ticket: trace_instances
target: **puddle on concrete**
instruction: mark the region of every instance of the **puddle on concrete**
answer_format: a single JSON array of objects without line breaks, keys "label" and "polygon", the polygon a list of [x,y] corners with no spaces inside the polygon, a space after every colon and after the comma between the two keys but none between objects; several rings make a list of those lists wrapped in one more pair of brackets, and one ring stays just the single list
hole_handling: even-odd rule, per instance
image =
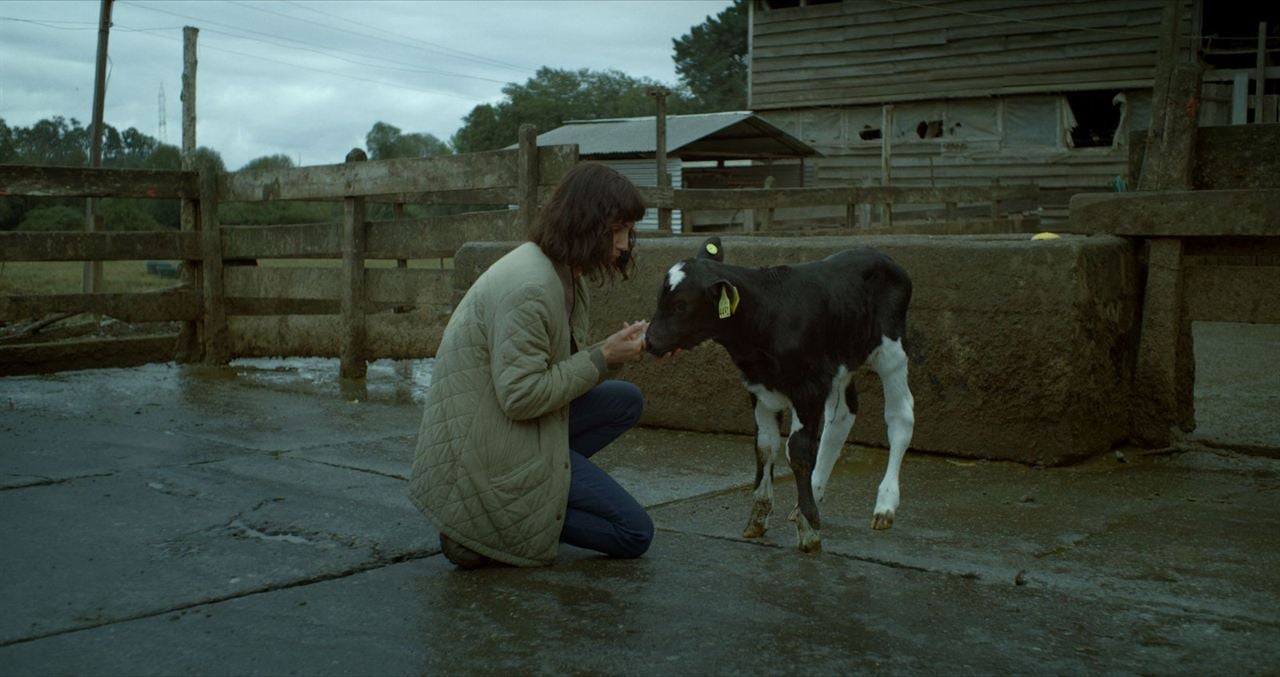
[{"label": "puddle on concrete", "polygon": [[[430,384],[434,359],[408,360],[379,360],[369,363],[365,379],[341,379],[339,359],[333,358],[245,358],[233,360],[227,368],[221,371],[224,377],[229,370],[237,380],[247,385],[263,387],[279,391],[335,396],[339,396],[348,401],[374,402],[400,404],[421,404]],[[217,378],[212,374],[202,374],[198,371],[191,374],[197,378]]]}]

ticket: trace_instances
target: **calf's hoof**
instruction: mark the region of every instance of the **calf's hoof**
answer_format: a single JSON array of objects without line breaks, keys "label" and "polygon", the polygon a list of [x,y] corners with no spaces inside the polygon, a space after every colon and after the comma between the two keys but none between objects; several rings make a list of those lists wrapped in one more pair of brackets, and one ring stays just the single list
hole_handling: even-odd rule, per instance
[{"label": "calf's hoof", "polygon": [[822,553],[822,544],[820,538],[808,543],[802,542],[798,545],[798,549],[802,552],[810,554]]},{"label": "calf's hoof", "polygon": [[798,514],[796,520],[798,544],[798,548],[801,552],[810,553],[816,553],[821,552],[822,548],[820,532],[812,527],[803,514]]},{"label": "calf's hoof", "polygon": [[753,505],[748,524],[742,533],[743,537],[749,539],[758,538],[764,535],[768,528],[768,519],[772,509],[772,504],[768,501],[756,501]]},{"label": "calf's hoof", "polygon": [[892,527],[894,519],[894,512],[892,511],[876,512],[873,517],[872,528],[875,530],[886,530]]}]

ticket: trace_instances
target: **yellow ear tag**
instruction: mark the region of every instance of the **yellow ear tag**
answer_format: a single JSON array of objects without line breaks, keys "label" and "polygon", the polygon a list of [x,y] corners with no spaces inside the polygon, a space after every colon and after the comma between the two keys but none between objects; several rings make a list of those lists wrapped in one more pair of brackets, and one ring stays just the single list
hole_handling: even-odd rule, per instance
[{"label": "yellow ear tag", "polygon": [[718,249],[714,243],[706,243],[705,249],[709,255],[715,256],[718,252]]},{"label": "yellow ear tag", "polygon": [[[731,316],[736,309],[740,300],[739,294],[736,288],[726,283],[721,289],[721,295],[718,306],[718,315],[720,319],[725,319]],[[725,288],[732,289],[734,294],[731,301]]]}]

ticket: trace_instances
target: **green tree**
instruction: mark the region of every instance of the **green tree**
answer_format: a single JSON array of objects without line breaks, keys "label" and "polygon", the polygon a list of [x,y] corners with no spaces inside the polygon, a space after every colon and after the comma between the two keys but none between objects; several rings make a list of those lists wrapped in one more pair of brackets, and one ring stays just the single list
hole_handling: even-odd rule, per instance
[{"label": "green tree", "polygon": [[28,128],[15,128],[12,133],[16,161],[22,164],[68,166],[82,167],[88,165],[88,132],[74,117],[69,121],[59,115],[55,117],[39,121]]},{"label": "green tree", "polygon": [[[655,114],[654,100],[646,94],[651,89],[665,86],[650,78],[635,78],[615,70],[604,71],[555,69],[543,67],[524,84],[509,84],[503,88],[505,99],[497,104],[476,106],[464,119],[464,125],[451,137],[452,144],[457,152],[474,152],[502,148],[517,142],[519,125],[526,123],[533,124],[540,133],[559,127],[567,120],[647,116]],[[676,89],[668,96],[668,111],[672,113],[693,112],[695,103],[687,91]]]},{"label": "green tree", "polygon": [[14,146],[13,132],[2,117],[0,120],[0,164],[16,163],[17,152]]},{"label": "green tree", "polygon": [[421,158],[439,155],[447,155],[453,153],[447,143],[428,133],[404,133],[395,126],[380,121],[375,123],[366,136],[366,145],[370,159],[377,160],[400,158]]},{"label": "green tree", "polygon": [[239,171],[248,171],[270,169],[290,169],[295,167],[295,163],[288,155],[282,154],[274,154],[253,159],[246,163]]},{"label": "green tree", "polygon": [[749,33],[747,0],[734,0],[733,4],[715,16],[692,28],[690,33],[673,40],[675,66],[681,82],[697,100],[703,111],[742,110],[746,108],[748,39]]}]

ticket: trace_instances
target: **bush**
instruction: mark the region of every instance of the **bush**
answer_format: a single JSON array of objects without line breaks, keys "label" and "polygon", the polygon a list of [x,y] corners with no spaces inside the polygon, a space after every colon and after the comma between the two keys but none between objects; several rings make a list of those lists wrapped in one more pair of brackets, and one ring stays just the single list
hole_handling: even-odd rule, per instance
[{"label": "bush", "polygon": [[103,229],[109,231],[152,231],[167,230],[166,226],[157,222],[138,200],[118,199],[104,199],[98,206],[98,212],[103,218]]},{"label": "bush", "polygon": [[26,212],[18,227],[19,230],[36,231],[83,231],[85,227],[85,213],[83,208],[79,209],[65,206],[56,206],[31,209]]}]

